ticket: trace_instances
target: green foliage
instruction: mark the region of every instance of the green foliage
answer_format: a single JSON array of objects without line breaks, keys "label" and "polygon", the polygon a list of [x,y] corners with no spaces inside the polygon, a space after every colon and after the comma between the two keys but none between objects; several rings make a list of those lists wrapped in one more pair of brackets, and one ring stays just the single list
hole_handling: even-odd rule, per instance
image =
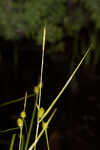
[{"label": "green foliage", "polygon": [[80,31],[85,25],[85,19],[86,19],[83,12],[81,7],[78,7],[77,9],[77,7],[73,9],[69,7],[68,10],[68,14],[65,16],[64,21],[64,26],[66,30],[67,34],[67,35],[74,36],[74,34]]},{"label": "green foliage", "polygon": [[[48,33],[47,37],[47,41],[51,43],[55,43],[57,41],[62,40],[62,39],[66,34],[68,35],[72,35],[72,36],[77,32],[78,32],[91,21],[96,24],[96,28],[100,28],[100,8],[99,10],[100,2],[97,0],[81,0],[79,3],[77,0],[71,1],[73,0],[54,0],[41,0],[37,1],[38,0],[23,1],[25,2],[9,0],[11,1],[5,0],[1,0],[0,3],[0,34],[6,38],[7,39],[17,39],[21,38],[24,34],[27,38],[28,37],[32,36],[40,45],[42,37],[41,34],[42,29],[41,31],[43,25],[46,24],[47,28],[47,33]],[[65,28],[66,32],[65,34],[63,31],[63,27]]]},{"label": "green foliage", "polygon": [[95,24],[97,29],[100,29],[100,1],[97,0],[93,1],[95,0],[86,0],[84,1],[85,5],[86,9],[87,9],[89,14],[90,14],[90,18],[88,19],[91,19]]},{"label": "green foliage", "polygon": [[[97,0],[79,0],[81,1],[75,0],[35,0],[25,1],[15,0],[17,1],[11,0],[1,0],[0,3],[0,35],[4,37],[5,39],[9,39],[13,40],[22,38],[24,36],[28,38],[32,37],[36,42],[39,46],[42,42],[42,28],[44,24],[46,25],[47,29],[47,36],[46,41],[47,41],[52,44],[51,48],[49,48],[48,53],[52,53],[63,52],[65,51],[65,45],[67,41],[64,43],[63,39],[67,37],[71,37],[75,40],[74,45],[75,51],[73,48],[72,51],[73,55],[70,63],[71,65],[69,66],[73,66],[74,61],[80,54],[80,50],[76,51],[76,47],[80,44],[80,48],[87,47],[87,41],[84,42],[84,45],[82,45],[83,42],[79,43],[80,37],[82,40],[82,36],[80,34],[80,30],[81,32],[83,28],[88,28],[86,29],[90,30],[89,25],[93,24],[93,27],[91,27],[91,31],[89,31],[89,35],[88,42],[91,38],[91,37],[95,38],[98,34],[100,27],[100,2]],[[86,64],[90,64],[91,58],[91,54],[86,60]],[[96,57],[94,60],[93,64],[97,64],[97,61],[98,63],[100,57]],[[56,46],[55,48],[55,43],[60,43]],[[98,50],[96,55],[99,53]]]},{"label": "green foliage", "polygon": [[[7,39],[14,39],[19,38],[23,35],[26,34],[24,35],[28,37],[32,36],[38,43],[40,43],[42,38],[40,32],[41,34],[41,29],[44,23],[45,25],[45,22],[48,27],[48,33],[47,40],[51,42],[54,42],[62,38],[62,30],[59,26],[60,23],[61,25],[61,19],[63,23],[63,20],[66,10],[65,4],[66,0],[61,0],[63,1],[58,0],[52,1],[54,0],[48,0],[50,1],[45,0],[39,1],[33,0],[35,1],[31,0],[30,1],[21,3],[22,2],[14,2],[11,0],[10,2],[6,0],[0,2],[0,21],[1,19],[0,26],[0,34],[4,36]],[[62,11],[59,11],[60,10]]]},{"label": "green foliage", "polygon": [[[75,1],[69,0],[54,0],[56,1],[50,0],[42,0],[36,1],[38,0],[32,0],[23,2],[10,0],[11,1],[6,0],[2,0],[1,2],[0,0],[0,34],[6,38],[7,39],[18,39],[22,37],[24,34],[27,38],[28,37],[32,36],[38,43],[41,43],[42,36],[41,35],[42,28],[43,24],[46,24],[47,28],[47,33],[48,33],[47,37],[47,41],[53,43],[62,39],[65,35],[65,34],[69,35],[73,35],[76,33],[74,32],[78,32],[83,28],[81,27],[87,26],[89,21],[94,20],[92,21],[96,22],[96,27],[100,28],[100,19],[99,12],[100,12],[99,8],[100,2],[96,0],[90,0],[80,1],[80,4],[78,1],[74,0]],[[66,30],[66,33],[63,32],[63,26]],[[84,9],[85,7],[86,11],[84,13]]]}]

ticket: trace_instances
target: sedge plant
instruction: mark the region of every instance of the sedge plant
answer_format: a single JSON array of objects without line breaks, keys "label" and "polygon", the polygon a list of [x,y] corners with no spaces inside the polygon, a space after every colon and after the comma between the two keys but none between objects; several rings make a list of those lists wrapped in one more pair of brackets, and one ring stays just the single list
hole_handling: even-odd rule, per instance
[{"label": "sedge plant", "polygon": [[[42,56],[41,69],[40,80],[37,86],[34,87],[34,93],[28,96],[26,91],[25,97],[20,98],[16,100],[11,101],[1,104],[0,108],[1,107],[4,107],[14,103],[20,102],[20,101],[24,100],[24,107],[21,113],[20,112],[20,116],[17,120],[18,127],[10,129],[4,130],[5,131],[0,131],[0,133],[10,132],[11,131],[13,132],[19,129],[19,149],[17,150],[36,150],[36,146],[43,134],[44,132],[45,134],[47,145],[47,149],[50,150],[48,134],[48,127],[51,121],[55,114],[56,110],[52,110],[54,106],[60,98],[60,97],[63,93],[75,75],[77,71],[90,51],[94,46],[94,45],[93,41],[89,47],[81,60],[63,87],[56,97],[52,102],[51,104],[45,112],[45,110],[41,105],[41,95],[43,84],[43,73],[44,57],[45,47],[46,31],[46,27],[44,27],[43,30],[43,35],[42,52]],[[28,129],[27,130],[27,125],[26,120],[28,116],[26,115],[27,103],[28,98],[32,98],[33,96],[35,97],[35,101],[34,103],[32,115],[29,125]],[[35,133],[33,142],[30,145],[30,137],[33,136],[32,130],[34,125],[34,121],[35,117],[37,118],[36,127],[36,133]],[[14,132],[11,140],[11,143],[9,149],[10,150],[14,150],[14,146],[16,135]],[[23,133],[23,129],[25,127],[27,132],[26,133],[26,137],[24,141],[24,138]],[[44,121],[44,120],[51,111],[51,114],[48,120],[47,118],[47,121]],[[41,132],[39,128],[41,124],[42,130],[41,128]]]}]

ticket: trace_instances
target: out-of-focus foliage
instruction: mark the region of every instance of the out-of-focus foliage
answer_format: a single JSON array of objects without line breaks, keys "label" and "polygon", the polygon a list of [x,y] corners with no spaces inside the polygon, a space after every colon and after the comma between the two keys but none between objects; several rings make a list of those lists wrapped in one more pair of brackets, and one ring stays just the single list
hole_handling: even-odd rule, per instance
[{"label": "out-of-focus foliage", "polygon": [[4,0],[0,1],[0,34],[2,35],[7,39],[17,39],[23,36],[24,34],[26,37],[30,37],[32,36],[39,44],[40,42],[42,37],[41,35],[41,31],[43,27],[44,24],[46,24],[47,28],[48,32],[47,30],[48,35],[47,36],[47,40],[50,42],[56,42],[57,40],[61,40],[63,36],[63,32],[61,26],[60,28],[60,24],[63,24],[63,19],[66,13],[66,9],[65,4],[66,4],[66,0],[61,0],[63,1],[57,0],[42,0],[36,1],[38,0],[22,1],[23,2],[19,1],[18,2],[11,0]]},{"label": "out-of-focus foliage", "polygon": [[27,37],[31,37],[40,43],[42,37],[41,34],[41,30],[44,24],[46,24],[47,28],[47,39],[50,43],[54,43],[63,39],[66,35],[70,35],[74,36],[74,34],[80,32],[80,30],[84,27],[88,26],[88,25],[92,20],[98,29],[100,26],[100,9],[99,11],[100,2],[97,0],[69,0],[41,0],[37,1],[37,0],[24,1],[12,0],[1,0],[0,3],[0,34],[4,36],[7,39],[18,39],[25,35]]},{"label": "out-of-focus foliage", "polygon": [[[63,39],[66,39],[66,37],[70,37],[74,39],[74,43],[73,47],[74,47],[72,56],[73,58],[73,62],[80,54],[79,48],[85,48],[88,44],[87,40],[95,39],[98,45],[98,41],[97,37],[100,27],[100,1],[98,0],[31,0],[27,1],[23,0],[0,0],[0,35],[4,37],[5,39],[9,39],[13,40],[23,38],[21,37],[25,37],[29,38],[32,37],[37,43],[38,44],[42,43],[42,28],[46,23],[47,31],[46,41],[54,45],[55,43],[59,43],[59,45],[54,48],[53,48],[55,52],[60,51],[58,52],[64,51],[67,41],[64,43]],[[94,57],[95,63],[92,64],[97,64],[100,54],[99,56],[100,46],[95,48],[99,50],[94,53],[99,53],[94,55],[95,59]],[[80,34],[84,28],[87,29],[88,33],[88,39],[86,34],[85,38]],[[86,64],[88,64],[91,60],[91,56],[89,56],[88,58],[87,56]],[[53,52],[52,47],[51,46],[50,51]],[[80,44],[80,47],[77,46]]]},{"label": "out-of-focus foliage", "polygon": [[96,28],[100,29],[100,1],[98,0],[83,0],[86,10],[88,10],[88,14],[90,15],[90,19],[93,21],[96,26]]},{"label": "out-of-focus foliage", "polygon": [[40,43],[42,37],[41,34],[41,30],[44,24],[46,24],[47,28],[47,40],[51,43],[61,40],[67,35],[71,35],[73,36],[80,31],[83,27],[87,27],[90,22],[92,21],[96,26],[94,27],[99,28],[100,28],[100,2],[97,0],[69,0],[41,0],[37,1],[37,0],[24,1],[12,0],[1,0],[0,3],[0,34],[6,38],[7,39],[16,39],[20,38],[25,35],[27,37],[33,36],[33,40],[34,39]]}]

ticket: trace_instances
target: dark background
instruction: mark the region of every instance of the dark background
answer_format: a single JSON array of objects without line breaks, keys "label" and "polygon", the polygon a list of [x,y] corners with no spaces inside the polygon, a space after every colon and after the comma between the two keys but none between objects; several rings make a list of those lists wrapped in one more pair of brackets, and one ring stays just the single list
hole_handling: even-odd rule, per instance
[{"label": "dark background", "polygon": [[[67,145],[66,148],[71,149],[77,148],[78,149],[95,149],[96,143],[96,124],[97,108],[99,114],[99,105],[97,105],[99,100],[99,87],[100,79],[99,75],[93,75],[87,72],[83,72],[83,64],[77,73],[76,76],[72,81],[68,87],[64,92],[59,100],[56,105],[57,109],[57,113],[56,113],[55,117],[50,126],[49,131],[51,146],[52,148],[52,143],[56,143],[57,146],[60,141],[59,148]],[[10,52],[15,45],[19,46],[18,57],[19,57],[17,66],[13,64],[13,60],[11,55],[11,51],[10,53],[4,56],[4,61],[1,65],[0,74],[0,100],[1,104],[8,101],[24,96],[26,90],[29,94],[33,93],[33,88],[38,82],[40,74],[41,58],[41,48],[33,44],[33,40],[28,40],[22,39],[24,40],[15,43],[8,41],[2,41],[2,45],[6,48],[6,46]],[[48,108],[53,99],[55,98],[62,88],[70,75],[71,75],[68,63],[70,59],[68,60],[66,56],[62,54],[51,55],[45,54],[43,81],[42,105],[45,109]],[[0,119],[1,117],[0,125],[0,129],[3,130],[10,128],[16,127],[17,125],[16,121],[19,114],[23,107],[23,102],[13,104],[0,108]],[[9,139],[11,139],[11,133],[6,133],[0,134],[1,143],[0,141],[1,146],[7,145],[8,148],[9,144]],[[32,97],[28,103],[28,108],[31,113],[32,107],[32,99],[35,100]],[[55,138],[51,136],[54,134]],[[4,140],[4,142],[1,141]]]},{"label": "dark background", "polygon": [[[92,42],[94,42],[94,49],[89,54],[71,82],[68,87],[64,92],[55,106],[57,108],[57,112],[48,129],[48,133],[49,137],[51,150],[59,150],[63,149],[72,150],[76,149],[79,150],[94,150],[99,144],[99,132],[95,133],[99,130],[99,125],[100,104],[99,100],[100,96],[99,88],[100,84],[100,72],[99,68],[100,64],[100,45],[99,39],[100,27],[99,10],[100,6],[99,2],[90,0],[84,1],[80,0],[79,2],[70,0],[66,2],[65,0],[61,1],[57,0],[56,4],[49,1],[44,5],[41,0],[35,7],[36,2],[27,3],[15,1],[18,6],[12,5],[14,1],[7,1],[6,7],[2,0],[0,7],[2,12],[0,15],[1,19],[0,28],[0,105],[8,101],[16,99],[24,96],[26,91],[30,94],[32,94],[34,88],[38,83],[40,75],[42,51],[42,38],[41,34],[44,24],[46,24],[47,33],[44,63],[43,81],[42,98],[41,106],[47,109],[53,100],[58,94],[85,53]],[[17,127],[17,119],[23,108],[23,101],[3,107],[0,107],[0,131],[11,128]],[[11,141],[12,133],[19,133],[18,129],[17,131],[13,131],[4,133],[0,133],[0,149],[4,150],[8,149]],[[27,112],[28,118],[27,122],[30,120],[35,98],[33,97],[27,101]],[[39,149],[48,149],[43,145],[46,145],[45,140],[44,136],[40,141]],[[18,149],[18,136],[16,137],[15,149]],[[2,22],[5,20],[6,23]]]}]

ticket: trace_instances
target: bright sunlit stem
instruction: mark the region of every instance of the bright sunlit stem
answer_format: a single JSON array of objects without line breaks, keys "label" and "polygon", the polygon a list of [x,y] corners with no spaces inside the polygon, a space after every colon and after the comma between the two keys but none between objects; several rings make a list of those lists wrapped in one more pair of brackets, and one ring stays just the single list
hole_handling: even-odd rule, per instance
[{"label": "bright sunlit stem", "polygon": [[43,45],[42,50],[44,51],[45,50],[45,46],[46,34],[46,27],[44,27],[43,32]]},{"label": "bright sunlit stem", "polygon": [[[41,69],[40,82],[42,84],[43,75],[43,71],[44,59],[44,52],[45,46],[46,32],[46,27],[44,27],[43,32],[43,40],[42,47],[43,45],[42,50],[42,58]],[[35,139],[37,139],[39,127],[39,118],[37,115],[37,123],[36,134]],[[41,88],[43,87],[40,86],[39,96],[39,100],[38,105],[40,109],[41,99]],[[35,150],[36,150],[36,145],[34,149]]]},{"label": "bright sunlit stem", "polygon": [[94,46],[93,43],[92,43],[85,54],[84,55],[83,57],[74,71],[67,81],[62,89],[57,96],[53,101],[47,110],[39,121],[39,123],[44,119],[53,107],[56,103],[62,94],[69,84],[73,78],[80,66],[81,65],[88,54],[89,52],[93,47]]},{"label": "bright sunlit stem", "polygon": [[45,126],[37,137],[34,142],[29,148],[28,150],[32,150],[35,146],[36,148],[36,145],[39,140],[47,128],[53,117],[55,115],[56,109],[55,109],[48,120]]}]

